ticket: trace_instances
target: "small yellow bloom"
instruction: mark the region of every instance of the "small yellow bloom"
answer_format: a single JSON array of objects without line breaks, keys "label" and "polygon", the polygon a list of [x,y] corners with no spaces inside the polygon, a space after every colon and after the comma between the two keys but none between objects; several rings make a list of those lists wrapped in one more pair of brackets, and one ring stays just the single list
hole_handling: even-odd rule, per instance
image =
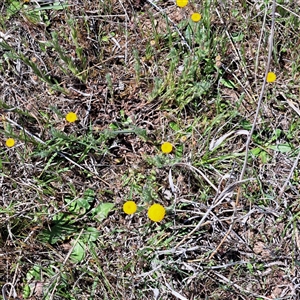
[{"label": "small yellow bloom", "polygon": [[180,140],[182,143],[186,142],[187,138],[187,136],[182,136],[180,139]]},{"label": "small yellow bloom", "polygon": [[78,118],[76,114],[77,113],[71,112],[70,112],[65,116],[67,117],[65,117],[68,122],[72,123],[78,120]]},{"label": "small yellow bloom", "polygon": [[200,21],[202,16],[201,15],[200,13],[193,13],[191,16],[191,20],[194,22],[199,22]]},{"label": "small yellow bloom", "polygon": [[133,201],[126,201],[123,206],[123,210],[126,214],[130,215],[135,213],[137,210],[137,206],[135,202]]},{"label": "small yellow bloom", "polygon": [[15,144],[15,140],[12,138],[10,138],[6,140],[6,146],[10,148],[14,146]]},{"label": "small yellow bloom", "polygon": [[165,208],[160,204],[153,204],[148,210],[148,215],[149,219],[155,222],[160,222],[165,216]]},{"label": "small yellow bloom", "polygon": [[267,82],[271,83],[274,82],[275,82],[276,78],[276,74],[273,72],[269,72],[267,75]]},{"label": "small yellow bloom", "polygon": [[162,144],[161,147],[161,151],[164,153],[168,154],[172,152],[173,147],[171,143],[167,142],[166,142]]},{"label": "small yellow bloom", "polygon": [[176,5],[181,8],[185,7],[188,3],[188,0],[176,0]]}]

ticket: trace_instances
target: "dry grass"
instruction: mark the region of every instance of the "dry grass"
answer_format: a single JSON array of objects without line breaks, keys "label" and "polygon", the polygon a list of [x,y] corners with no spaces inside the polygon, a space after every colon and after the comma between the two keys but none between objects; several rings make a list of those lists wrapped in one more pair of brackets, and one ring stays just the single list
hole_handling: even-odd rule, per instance
[{"label": "dry grass", "polygon": [[[13,0],[4,0],[0,5],[0,100],[2,149],[0,159],[1,180],[0,213],[0,285],[11,283],[20,299],[288,299],[300,299],[299,172],[299,51],[298,34],[300,27],[299,6],[284,0],[276,7],[274,40],[270,68],[277,76],[276,83],[267,83],[249,148],[245,174],[241,177],[246,151],[247,137],[253,124],[266,70],[272,17],[271,2],[195,0],[182,10],[172,1],[69,1],[70,7],[59,4],[43,6],[42,1],[20,4]],[[161,223],[152,223],[147,217],[147,208],[154,202],[164,205],[168,212]],[[138,212],[131,216],[124,215],[122,204],[130,198],[139,205]],[[161,154],[160,146],[166,140],[175,146],[170,155]],[[68,124],[64,118],[70,110],[77,113],[79,121]],[[203,16],[197,25],[189,19],[192,11],[199,11]],[[7,149],[5,142],[10,136],[16,140],[15,146]]]}]

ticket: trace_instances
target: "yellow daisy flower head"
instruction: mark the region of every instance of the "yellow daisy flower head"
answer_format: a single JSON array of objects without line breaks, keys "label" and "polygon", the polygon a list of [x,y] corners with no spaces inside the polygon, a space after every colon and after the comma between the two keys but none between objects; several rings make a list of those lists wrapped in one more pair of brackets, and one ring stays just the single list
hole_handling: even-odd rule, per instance
[{"label": "yellow daisy flower head", "polygon": [[202,17],[200,13],[193,13],[191,16],[191,20],[194,22],[199,22],[200,21]]},{"label": "yellow daisy flower head", "polygon": [[6,146],[10,148],[14,146],[15,144],[15,140],[12,138],[8,138],[5,143],[6,143]]},{"label": "yellow daisy flower head", "polygon": [[66,116],[65,118],[67,122],[73,123],[74,122],[78,120],[77,114],[73,112],[69,112]]},{"label": "yellow daisy flower head", "polygon": [[135,213],[137,210],[137,206],[135,202],[133,201],[126,201],[123,205],[123,210],[126,214],[130,215]]},{"label": "yellow daisy flower head", "polygon": [[276,74],[273,72],[268,72],[267,77],[267,82],[271,83],[276,81]]},{"label": "yellow daisy flower head", "polygon": [[160,222],[165,216],[165,212],[166,214],[165,208],[160,204],[153,204],[148,210],[148,215],[149,219],[155,222]]},{"label": "yellow daisy flower head", "polygon": [[188,2],[188,0],[176,0],[176,5],[181,8],[182,8],[186,6],[187,6]]},{"label": "yellow daisy flower head", "polygon": [[164,142],[161,146],[161,151],[164,153],[168,154],[172,152],[173,148],[172,144],[168,142]]}]

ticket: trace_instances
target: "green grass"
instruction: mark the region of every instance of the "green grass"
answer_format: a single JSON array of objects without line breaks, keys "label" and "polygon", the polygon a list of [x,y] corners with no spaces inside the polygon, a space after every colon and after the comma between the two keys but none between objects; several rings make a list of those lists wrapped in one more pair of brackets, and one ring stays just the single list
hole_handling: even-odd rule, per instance
[{"label": "green grass", "polygon": [[[42,5],[6,0],[0,4],[0,132],[3,146],[0,152],[1,195],[0,200],[0,286],[12,282],[18,296],[27,299],[165,299],[295,299],[300,296],[297,288],[297,274],[299,266],[299,173],[297,168],[299,156],[299,42],[299,8],[292,3],[279,1],[276,11],[274,44],[270,69],[278,75],[276,82],[267,84],[262,104],[250,145],[244,180],[239,182],[245,158],[247,137],[251,129],[265,74],[271,21],[271,1],[253,4],[245,1],[232,1],[223,5],[214,0],[190,1],[187,7],[180,9],[173,2],[157,1],[155,7],[151,1],[76,1]],[[147,210],[154,203],[161,203],[166,209],[166,217],[156,224],[147,217]],[[130,216],[123,213],[122,206],[128,200],[136,201],[138,211]],[[161,153],[162,142],[171,142],[174,150],[169,154]],[[68,123],[64,118],[68,112],[76,112],[79,121]],[[190,20],[190,14],[197,11],[202,14],[201,22],[195,23]],[[5,140],[12,137],[16,143],[12,148],[6,148]]]}]

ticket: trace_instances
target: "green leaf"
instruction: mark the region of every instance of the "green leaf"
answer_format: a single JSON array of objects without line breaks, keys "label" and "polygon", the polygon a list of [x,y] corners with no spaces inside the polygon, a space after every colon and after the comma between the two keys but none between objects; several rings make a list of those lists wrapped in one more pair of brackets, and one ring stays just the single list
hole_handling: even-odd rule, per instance
[{"label": "green leaf", "polygon": [[99,205],[91,211],[93,215],[94,219],[100,222],[102,222],[108,215],[112,209],[113,209],[114,205],[113,203],[103,203]]},{"label": "green leaf", "polygon": [[85,231],[82,236],[82,240],[87,243],[94,242],[96,241],[100,234],[99,230],[93,227],[88,227]]},{"label": "green leaf", "polygon": [[248,270],[252,273],[254,269],[253,265],[249,262],[248,261],[247,266]]},{"label": "green leaf", "polygon": [[47,242],[51,244],[55,244],[59,241],[63,241],[68,238],[74,233],[78,232],[78,228],[69,224],[63,224],[61,223],[65,221],[64,219],[59,222],[55,222],[57,223],[49,229],[44,230],[38,235],[38,239],[42,241],[43,242]]},{"label": "green leaf", "polygon": [[60,224],[64,224],[71,221],[73,218],[74,220],[74,216],[68,213],[64,213],[60,212],[58,213],[56,213],[53,217],[53,222],[56,223]]},{"label": "green leaf", "polygon": [[84,194],[84,198],[89,202],[93,202],[93,201],[95,197],[95,191],[91,189],[86,189],[88,190],[85,190]]},{"label": "green leaf", "polygon": [[95,196],[95,192],[91,189],[87,189],[84,193],[83,198],[79,198],[74,201],[75,200],[68,200],[66,199],[67,202],[70,202],[69,209],[70,212],[73,212],[77,214],[83,214],[90,208]]},{"label": "green leaf", "polygon": [[26,279],[27,281],[31,281],[32,279],[37,280],[41,280],[41,266],[35,265],[34,264],[33,268],[28,271],[26,275]]},{"label": "green leaf", "polygon": [[78,198],[76,201],[72,201],[69,206],[69,211],[76,214],[83,214],[90,208],[90,204],[89,203],[86,199],[82,198]]},{"label": "green leaf", "polygon": [[35,8],[34,11],[49,10],[61,10],[66,8],[67,7],[72,6],[72,4],[64,4],[60,2],[55,2],[51,5],[40,7]]},{"label": "green leaf", "polygon": [[30,297],[31,289],[30,291],[30,286],[27,284],[26,284],[23,289],[23,298],[26,299]]},{"label": "green leaf", "polygon": [[[71,252],[70,258],[74,263],[78,263],[82,261],[84,259],[85,255],[85,246],[83,241],[80,240],[79,239],[73,249],[72,254]],[[75,240],[74,240],[71,242],[72,246],[75,242]]]},{"label": "green leaf", "polygon": [[151,189],[151,187],[145,186],[144,186],[142,194],[143,198],[143,201],[144,199],[145,203],[148,203],[152,201],[153,199],[153,195]]},{"label": "green leaf", "polygon": [[116,124],[112,123],[108,126],[108,127],[113,130],[117,130],[118,128],[118,126]]},{"label": "green leaf", "polygon": [[235,85],[233,81],[222,78],[221,77],[220,81],[224,86],[231,89],[235,88]]},{"label": "green leaf", "polygon": [[26,16],[30,22],[34,24],[38,24],[38,23],[43,21],[41,14],[38,13],[34,11],[25,11]]},{"label": "green leaf", "polygon": [[262,149],[258,147],[251,150],[252,156],[253,154],[256,158],[262,150],[260,150]]},{"label": "green leaf", "polygon": [[292,151],[292,149],[290,145],[288,144],[280,144],[276,145],[271,145],[267,147],[270,149],[278,152],[285,153]]},{"label": "green leaf", "polygon": [[260,158],[263,163],[267,163],[269,161],[270,157],[270,155],[265,151],[261,151],[259,157],[260,155]]},{"label": "green leaf", "polygon": [[180,129],[179,125],[175,122],[174,123],[173,121],[169,123],[170,128],[171,128],[175,131],[179,131]]},{"label": "green leaf", "polygon": [[235,42],[239,42],[243,40],[244,38],[244,34],[240,32],[235,32],[233,33],[232,34],[232,40]]},{"label": "green leaf", "polygon": [[13,15],[17,13],[18,13],[22,6],[22,4],[18,1],[12,1],[8,8],[7,9],[7,18],[9,18]]},{"label": "green leaf", "polygon": [[176,157],[177,157],[181,158],[183,155],[183,145],[179,145],[177,146],[176,147],[176,152],[175,150]]}]

